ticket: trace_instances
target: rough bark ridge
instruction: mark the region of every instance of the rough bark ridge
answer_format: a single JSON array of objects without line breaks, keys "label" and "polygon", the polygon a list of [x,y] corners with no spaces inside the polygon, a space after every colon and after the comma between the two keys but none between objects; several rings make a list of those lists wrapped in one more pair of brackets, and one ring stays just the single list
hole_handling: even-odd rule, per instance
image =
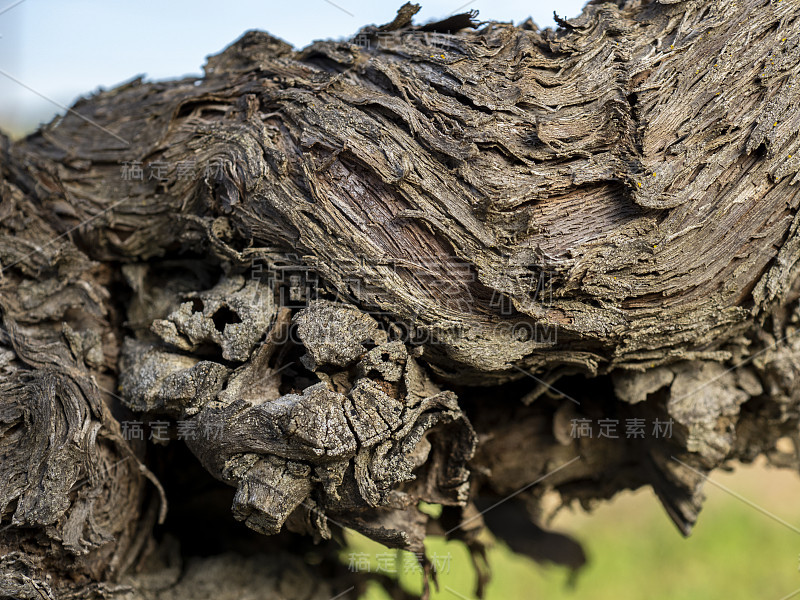
[{"label": "rough bark ridge", "polygon": [[[514,504],[537,524],[576,499],[586,508],[622,489],[651,484],[679,529],[687,535],[701,508],[703,476],[723,463],[766,455],[777,465],[798,468],[797,455],[777,451],[778,438],[798,439],[798,237],[800,10],[794,1],[595,1],[556,31],[492,22],[477,24],[470,13],[419,28],[410,22],[418,7],[406,4],[391,24],[361,29],[357,43],[321,41],[299,51],[263,32],[251,31],[207,62],[204,78],[154,83],[138,80],[79,101],[69,113],[15,144],[1,139],[0,223],[0,521],[0,594],[16,597],[184,598],[214,583],[206,574],[238,570],[227,592],[237,598],[268,586],[296,598],[323,597],[364,582],[336,566],[334,545],[321,543],[319,581],[286,582],[286,565],[251,579],[260,559],[238,563],[227,550],[257,556],[301,543],[282,529],[325,541],[347,526],[389,546],[419,552],[427,530],[465,539],[480,557],[481,498],[524,490]],[[233,488],[232,515],[266,537],[235,533],[213,557],[180,560],[172,534],[191,500],[159,483],[191,461],[175,446],[128,439],[120,425],[132,419],[194,427],[185,443],[208,474]],[[575,437],[575,419],[673,420],[674,436]],[[517,540],[487,513],[486,524],[523,551],[541,557],[541,551]],[[416,508],[421,500],[446,506],[438,522]],[[220,489],[208,480],[203,499],[219,498]]]}]

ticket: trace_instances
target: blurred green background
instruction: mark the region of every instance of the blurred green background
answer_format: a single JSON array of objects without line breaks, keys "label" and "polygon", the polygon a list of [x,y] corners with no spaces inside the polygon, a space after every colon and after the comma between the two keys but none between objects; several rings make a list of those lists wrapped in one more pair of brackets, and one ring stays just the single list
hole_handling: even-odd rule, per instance
[{"label": "blurred green background", "polygon": [[[488,555],[493,574],[486,596],[487,600],[533,599],[562,600],[588,599],[711,600],[786,600],[800,597],[800,534],[707,482],[705,489],[707,499],[694,531],[687,540],[680,535],[650,489],[622,493],[590,514],[564,509],[554,520],[552,529],[572,535],[583,544],[589,560],[572,589],[567,584],[570,573],[566,568],[541,566],[525,556],[513,554],[502,542],[495,543]],[[710,478],[796,527],[800,525],[800,476],[794,472],[766,467],[764,460],[750,466],[738,466],[734,473],[714,472]],[[467,549],[461,542],[444,542],[442,538],[429,538],[425,543],[429,556],[435,554],[441,564],[438,593],[433,587],[432,599],[474,598],[476,576]],[[421,592],[420,572],[413,573],[414,556],[407,552],[391,551],[359,535],[349,535],[350,547],[342,551],[341,559],[347,565],[370,561],[369,569],[391,576],[410,593]],[[390,600],[389,595],[376,584],[361,600]],[[394,563],[386,559],[389,552],[396,557]]]}]

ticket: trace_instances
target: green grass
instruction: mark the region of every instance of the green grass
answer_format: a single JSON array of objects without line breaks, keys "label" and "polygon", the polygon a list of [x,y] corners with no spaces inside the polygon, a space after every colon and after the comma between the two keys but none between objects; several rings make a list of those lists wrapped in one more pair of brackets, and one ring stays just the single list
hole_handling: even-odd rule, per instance
[{"label": "green grass", "polygon": [[[800,588],[798,557],[800,553],[800,535],[721,490],[707,484],[708,500],[691,538],[682,539],[650,491],[623,494],[591,515],[576,514],[558,515],[555,528],[570,533],[582,542],[589,558],[589,564],[581,573],[573,590],[567,587],[568,571],[557,567],[541,567],[526,557],[513,554],[504,544],[497,544],[488,552],[494,578],[487,588],[486,600],[535,599],[560,600],[590,598],[594,600],[646,599],[651,600],[754,600],[782,600]],[[749,469],[738,475],[714,474],[711,479],[722,483],[796,527],[800,527],[800,477],[790,472]],[[430,537],[426,542],[427,551],[450,565],[439,576],[440,589],[432,593],[432,599],[474,598],[475,576],[467,549],[460,543]],[[392,551],[357,534],[349,534],[350,547],[341,554],[346,565],[351,552],[367,553],[373,569],[394,576],[407,591],[418,594],[421,589],[419,573],[406,572],[413,563],[413,555]],[[387,593],[374,585],[361,600],[390,600]],[[375,554],[388,552],[396,556],[393,568],[386,558],[379,564]]]}]

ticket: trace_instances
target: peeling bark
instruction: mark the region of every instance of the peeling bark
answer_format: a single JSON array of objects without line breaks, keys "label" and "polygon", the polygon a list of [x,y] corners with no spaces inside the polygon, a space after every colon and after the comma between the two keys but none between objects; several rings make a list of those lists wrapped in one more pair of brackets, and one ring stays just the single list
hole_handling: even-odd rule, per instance
[{"label": "peeling bark", "polygon": [[[800,11],[792,1],[589,2],[582,15],[552,30],[473,20],[471,13],[421,27],[411,24],[417,8],[407,3],[391,24],[361,29],[360,44],[326,41],[298,51],[266,33],[251,31],[207,62],[204,78],[152,83],[137,80],[79,101],[69,113],[19,142],[0,141],[0,595],[25,598],[189,598],[232,581],[219,598],[267,588],[301,599],[362,589],[367,576],[342,569],[332,541],[346,526],[391,547],[422,553],[424,535],[438,532],[468,542],[485,583],[479,530],[486,526],[520,552],[579,568],[585,558],[572,542],[556,541],[540,528],[561,507],[577,502],[587,509],[621,490],[651,485],[681,532],[688,535],[701,510],[704,476],[716,467],[765,455],[776,465],[798,469],[798,456],[778,452],[777,440],[788,436],[798,448],[798,238]],[[192,533],[175,525],[198,504],[227,524],[231,516],[259,534],[231,533],[209,557],[191,557],[174,540]],[[321,566],[295,581],[286,572],[310,572],[298,557],[262,572],[258,558],[304,543],[318,543]],[[577,437],[575,423],[608,420],[646,424],[646,435]],[[187,439],[130,439],[122,425],[133,420],[193,428]],[[198,500],[170,487],[171,474],[192,463]],[[479,512],[516,493],[503,518]],[[440,520],[418,510],[420,501],[444,505]],[[652,434],[653,424],[670,422],[671,436]]]}]

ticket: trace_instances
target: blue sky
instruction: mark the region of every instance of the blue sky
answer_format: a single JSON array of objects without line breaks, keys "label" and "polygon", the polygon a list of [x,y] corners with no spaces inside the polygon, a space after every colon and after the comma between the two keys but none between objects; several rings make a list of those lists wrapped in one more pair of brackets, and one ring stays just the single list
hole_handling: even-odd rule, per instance
[{"label": "blue sky", "polygon": [[[349,37],[363,25],[389,22],[404,0],[367,2],[359,0],[232,0],[226,3],[207,1],[99,0],[0,0],[0,129],[26,130],[64,111],[35,93],[69,106],[77,97],[102,87],[107,89],[142,73],[149,79],[165,79],[200,73],[205,57],[222,49],[248,29],[263,29],[300,48],[316,39]],[[503,0],[417,0],[423,7],[414,20],[418,23],[445,17],[454,12],[477,9],[480,19],[520,22],[531,16],[540,27],[553,26],[552,11],[568,18],[580,13],[584,0],[537,1]]]}]

